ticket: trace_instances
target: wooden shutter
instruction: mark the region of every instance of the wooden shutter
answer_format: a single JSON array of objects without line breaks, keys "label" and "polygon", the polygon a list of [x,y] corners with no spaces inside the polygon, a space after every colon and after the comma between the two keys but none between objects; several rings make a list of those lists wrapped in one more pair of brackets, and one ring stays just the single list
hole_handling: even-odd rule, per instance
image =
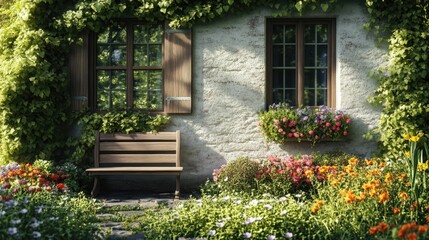
[{"label": "wooden shutter", "polygon": [[192,109],[192,46],[191,41],[192,35],[190,29],[166,29],[164,45],[164,58],[163,62],[164,74],[164,111],[167,113],[191,113]]},{"label": "wooden shutter", "polygon": [[81,45],[76,44],[72,46],[71,52],[69,56],[69,63],[68,65],[69,69],[69,73],[71,93],[71,107],[72,111],[78,111],[87,107],[88,105],[88,51],[88,34],[83,35],[83,44]]}]

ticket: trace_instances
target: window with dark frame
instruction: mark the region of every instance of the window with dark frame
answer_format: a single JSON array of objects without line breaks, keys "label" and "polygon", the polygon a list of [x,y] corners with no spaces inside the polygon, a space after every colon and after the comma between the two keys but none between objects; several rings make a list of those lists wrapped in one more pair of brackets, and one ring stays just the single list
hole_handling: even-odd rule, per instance
[{"label": "window with dark frame", "polygon": [[133,21],[119,22],[106,28],[96,35],[95,72],[94,96],[96,110],[104,111],[109,110],[130,108],[134,109],[155,110],[163,110],[163,104],[163,31],[162,26],[151,26]]},{"label": "window with dark frame", "polygon": [[267,45],[266,54],[266,79],[267,105],[276,104],[283,102],[293,106],[318,106],[323,105],[335,107],[335,19],[331,18],[310,19],[302,18],[298,19],[286,18],[268,18],[266,29],[266,41]]}]

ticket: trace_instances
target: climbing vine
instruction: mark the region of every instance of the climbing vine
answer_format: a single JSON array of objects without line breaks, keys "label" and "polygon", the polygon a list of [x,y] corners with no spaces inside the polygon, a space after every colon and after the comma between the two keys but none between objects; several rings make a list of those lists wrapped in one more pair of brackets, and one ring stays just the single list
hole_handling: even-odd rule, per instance
[{"label": "climbing vine", "polygon": [[407,143],[402,137],[405,133],[415,133],[422,131],[427,134],[429,133],[429,57],[429,5],[428,1],[407,1],[395,0],[391,1],[375,0],[367,0],[366,2],[371,18],[366,27],[389,43],[388,65],[377,70],[374,74],[379,83],[374,95],[370,100],[374,103],[382,106],[382,112],[378,128],[373,130],[379,137],[379,143],[383,152],[396,157],[402,157]]},{"label": "climbing vine", "polygon": [[[135,17],[148,22],[157,22],[168,21],[173,28],[191,26],[197,22],[206,22],[225,15],[241,12],[260,7],[268,7],[276,9],[276,15],[302,14],[308,11],[328,11],[334,8],[337,0],[142,0],[0,0],[0,162],[15,161],[31,161],[38,158],[52,159],[62,155],[69,132],[65,130],[71,119],[66,59],[71,44],[78,43],[79,33],[89,30],[98,31],[103,25],[116,18],[127,17]],[[366,0],[366,4],[371,14],[368,29],[383,31],[390,40],[390,50],[391,64],[376,75],[380,82],[380,87],[375,93],[373,101],[384,105],[383,114],[380,121],[381,143],[389,150],[399,151],[397,138],[399,134],[398,129],[404,129],[408,131],[427,130],[428,95],[427,86],[427,46],[427,1],[415,0],[416,4],[410,4],[406,1],[394,0],[395,4],[381,0]]]}]

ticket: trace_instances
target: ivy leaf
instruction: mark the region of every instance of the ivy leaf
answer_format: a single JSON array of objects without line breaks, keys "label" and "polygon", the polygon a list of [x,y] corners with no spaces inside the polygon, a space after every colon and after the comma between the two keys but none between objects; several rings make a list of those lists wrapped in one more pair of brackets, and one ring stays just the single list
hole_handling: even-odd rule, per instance
[{"label": "ivy leaf", "polygon": [[301,12],[303,7],[303,5],[302,1],[298,1],[295,5],[295,8],[299,11],[297,12]]},{"label": "ivy leaf", "polygon": [[97,2],[93,4],[92,3],[91,8],[96,12],[101,12],[101,8],[102,8],[101,4],[100,4]]},{"label": "ivy leaf", "polygon": [[228,0],[228,4],[231,5],[234,3],[234,0]]},{"label": "ivy leaf", "polygon": [[324,13],[325,12],[328,10],[329,6],[327,3],[323,3],[322,2],[321,7]]},{"label": "ivy leaf", "polygon": [[122,12],[127,8],[126,5],[122,4],[119,4],[119,8],[120,12]]}]

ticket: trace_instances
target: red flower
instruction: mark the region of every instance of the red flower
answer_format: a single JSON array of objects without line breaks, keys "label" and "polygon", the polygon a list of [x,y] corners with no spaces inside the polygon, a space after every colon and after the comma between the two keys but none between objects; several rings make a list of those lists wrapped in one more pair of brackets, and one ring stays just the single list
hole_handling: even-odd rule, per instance
[{"label": "red flower", "polygon": [[59,178],[59,176],[55,174],[53,174],[52,173],[51,178],[53,181],[57,181]]},{"label": "red flower", "polygon": [[57,184],[57,188],[60,190],[64,188],[66,186],[62,183],[58,183],[60,184]]}]

